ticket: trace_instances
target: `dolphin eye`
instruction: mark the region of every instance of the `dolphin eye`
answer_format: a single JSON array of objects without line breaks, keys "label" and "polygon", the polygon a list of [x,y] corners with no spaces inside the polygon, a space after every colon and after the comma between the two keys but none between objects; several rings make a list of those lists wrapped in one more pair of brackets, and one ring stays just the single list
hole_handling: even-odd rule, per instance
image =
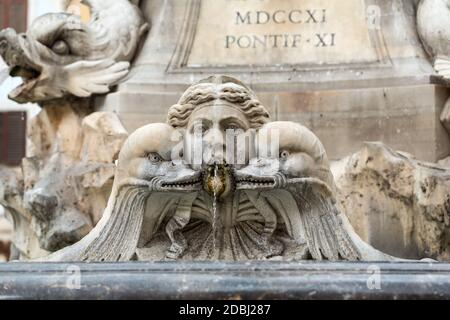
[{"label": "dolphin eye", "polygon": [[289,158],[290,153],[288,151],[284,150],[285,151],[280,152],[280,156],[279,156],[281,160],[287,160],[288,156]]},{"label": "dolphin eye", "polygon": [[159,154],[155,153],[150,153],[147,155],[147,159],[152,163],[159,163],[163,161],[162,157]]},{"label": "dolphin eye", "polygon": [[66,55],[70,52],[68,44],[65,41],[61,40],[57,40],[52,46],[51,50],[60,55]]}]

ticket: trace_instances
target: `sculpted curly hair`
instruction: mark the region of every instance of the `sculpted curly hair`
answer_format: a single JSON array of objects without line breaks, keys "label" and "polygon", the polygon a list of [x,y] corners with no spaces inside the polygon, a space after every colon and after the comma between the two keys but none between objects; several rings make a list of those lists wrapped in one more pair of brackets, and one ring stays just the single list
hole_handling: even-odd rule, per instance
[{"label": "sculpted curly hair", "polygon": [[199,106],[212,101],[221,100],[229,102],[239,107],[245,115],[253,129],[258,129],[271,120],[266,109],[257,99],[253,92],[239,81],[230,77],[221,76],[219,77],[213,77],[203,80],[199,83],[190,87],[183,95],[180,99],[178,103],[169,109],[167,122],[172,126],[176,128],[181,128],[186,127],[192,112]]}]

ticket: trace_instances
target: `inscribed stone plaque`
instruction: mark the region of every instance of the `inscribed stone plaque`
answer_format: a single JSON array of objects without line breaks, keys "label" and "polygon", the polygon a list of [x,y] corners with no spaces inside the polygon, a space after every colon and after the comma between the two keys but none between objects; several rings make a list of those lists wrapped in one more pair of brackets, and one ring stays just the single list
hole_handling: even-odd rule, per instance
[{"label": "inscribed stone plaque", "polygon": [[192,0],[197,7],[192,10],[193,14],[189,18],[190,22],[185,25],[193,30],[182,41],[189,42],[179,55],[183,57],[177,67],[198,68],[237,66],[325,65],[361,63],[372,63],[381,61],[379,45],[382,41],[378,38],[381,34],[377,29],[377,9],[372,6],[367,6],[364,0],[204,0]]}]

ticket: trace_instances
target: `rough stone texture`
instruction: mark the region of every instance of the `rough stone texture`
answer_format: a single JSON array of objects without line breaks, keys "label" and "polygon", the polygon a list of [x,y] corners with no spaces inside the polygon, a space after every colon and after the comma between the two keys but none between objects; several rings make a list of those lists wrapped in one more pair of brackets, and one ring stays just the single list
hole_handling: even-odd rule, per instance
[{"label": "rough stone texture", "polygon": [[439,161],[438,162],[439,165],[445,167],[450,167],[450,157],[448,157]]},{"label": "rough stone texture", "polygon": [[334,164],[333,169],[340,192],[340,200],[351,222],[360,236],[378,249],[393,255],[409,258],[419,258],[428,257],[444,260],[450,260],[450,245],[449,241],[450,229],[450,168],[441,165],[419,161],[409,154],[394,151],[383,143],[366,143],[365,147],[357,153]]},{"label": "rough stone texture", "polygon": [[12,223],[14,230],[11,240],[13,244],[13,249],[18,252],[12,252],[12,257],[16,259],[22,258],[27,259],[47,255],[48,252],[40,248],[39,239],[35,231],[33,230],[31,221],[32,217],[28,210],[24,209],[23,196],[23,190],[22,173],[20,169],[16,169],[3,167],[0,171],[2,177],[0,185],[0,202],[2,206],[4,206],[7,219]]},{"label": "rough stone texture", "polygon": [[115,115],[107,113],[94,113],[84,118],[69,105],[63,106],[57,105],[52,107],[48,105],[31,123],[28,131],[30,142],[29,157],[24,159],[20,171],[4,170],[9,180],[2,179],[2,185],[4,189],[2,203],[6,208],[14,224],[14,233],[13,242],[18,251],[20,259],[32,259],[47,255],[49,251],[54,251],[78,241],[89,232],[101,217],[111,190],[115,167],[114,162],[126,137],[127,133]]}]

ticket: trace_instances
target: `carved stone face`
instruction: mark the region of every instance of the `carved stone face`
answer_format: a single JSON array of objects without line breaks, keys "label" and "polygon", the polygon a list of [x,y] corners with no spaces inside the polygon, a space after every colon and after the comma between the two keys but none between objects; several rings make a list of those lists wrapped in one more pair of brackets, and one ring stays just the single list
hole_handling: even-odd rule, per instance
[{"label": "carved stone face", "polygon": [[[221,103],[215,104],[197,108],[192,114],[187,127],[186,138],[186,155],[194,167],[205,166],[217,164],[223,164],[227,162],[227,145],[227,135],[243,135],[250,127],[249,123],[244,113],[236,107]],[[191,156],[199,152],[195,147],[201,144],[202,149],[201,156],[201,163]]]},{"label": "carved stone face", "polygon": [[241,156],[241,166],[248,162],[248,150],[249,146],[244,143],[237,143],[244,140],[250,127],[249,122],[245,115],[238,107],[221,102],[216,103],[198,107],[192,114],[188,123],[185,138],[185,148],[186,158],[193,168],[198,170],[202,169],[204,176],[204,189],[211,195],[215,197],[225,197],[230,194],[233,187],[232,167],[239,166],[236,155]]}]

